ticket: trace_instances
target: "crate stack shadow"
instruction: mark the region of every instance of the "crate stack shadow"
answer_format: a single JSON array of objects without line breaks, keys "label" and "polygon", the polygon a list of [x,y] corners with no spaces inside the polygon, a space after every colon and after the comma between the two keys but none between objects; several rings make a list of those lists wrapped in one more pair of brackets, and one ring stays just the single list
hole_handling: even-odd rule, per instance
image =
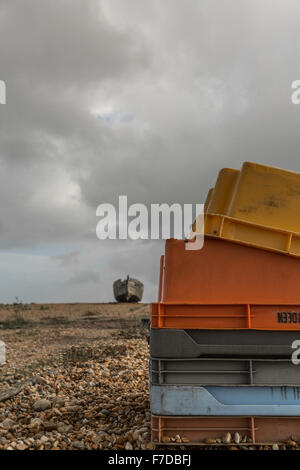
[{"label": "crate stack shadow", "polygon": [[220,171],[214,188],[209,191],[205,205],[204,228],[205,238],[203,248],[198,250],[187,250],[185,240],[166,240],[165,252],[161,259],[158,302],[151,305],[150,355],[150,385],[152,424],[152,441],[156,444],[180,445],[229,444],[231,436],[235,444],[249,445],[278,442],[300,437],[300,367],[291,362],[296,342],[300,337],[300,174],[252,163],[245,162],[240,170],[224,169]]}]

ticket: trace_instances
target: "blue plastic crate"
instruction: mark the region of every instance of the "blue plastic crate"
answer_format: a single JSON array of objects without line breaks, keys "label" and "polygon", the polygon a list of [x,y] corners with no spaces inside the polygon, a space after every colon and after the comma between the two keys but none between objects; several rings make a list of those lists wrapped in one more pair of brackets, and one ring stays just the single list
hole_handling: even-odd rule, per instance
[{"label": "blue plastic crate", "polygon": [[300,387],[270,386],[209,386],[205,387],[197,386],[166,386],[153,385],[150,387],[151,405],[151,412],[156,415],[207,416],[300,416]]}]

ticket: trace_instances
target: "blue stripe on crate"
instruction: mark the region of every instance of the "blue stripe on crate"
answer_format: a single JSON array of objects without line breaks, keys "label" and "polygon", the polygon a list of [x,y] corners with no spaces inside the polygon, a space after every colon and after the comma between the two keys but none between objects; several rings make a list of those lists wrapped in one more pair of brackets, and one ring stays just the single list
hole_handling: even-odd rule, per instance
[{"label": "blue stripe on crate", "polygon": [[208,387],[182,386],[161,386],[151,385],[151,410],[153,414],[162,415],[183,415],[190,416],[195,415],[211,416],[215,415],[232,416],[242,415],[247,416],[251,415],[280,416],[300,416],[300,387],[260,387],[236,386],[232,387],[212,386]]},{"label": "blue stripe on crate", "polygon": [[246,386],[244,387],[232,386],[224,387],[218,386],[208,386],[204,388],[218,401],[223,404],[232,404],[237,405],[241,404],[245,405],[250,404],[266,405],[271,404],[300,405],[300,387],[278,386],[266,386],[250,387]]}]

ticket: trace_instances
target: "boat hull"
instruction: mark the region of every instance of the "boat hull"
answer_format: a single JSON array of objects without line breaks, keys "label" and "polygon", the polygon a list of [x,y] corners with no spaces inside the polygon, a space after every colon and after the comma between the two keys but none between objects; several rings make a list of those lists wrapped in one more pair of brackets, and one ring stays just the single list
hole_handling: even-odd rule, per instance
[{"label": "boat hull", "polygon": [[114,282],[113,287],[114,292],[114,296],[117,302],[138,302],[142,300],[144,286],[141,282],[135,279],[130,278],[125,280],[118,280]]}]

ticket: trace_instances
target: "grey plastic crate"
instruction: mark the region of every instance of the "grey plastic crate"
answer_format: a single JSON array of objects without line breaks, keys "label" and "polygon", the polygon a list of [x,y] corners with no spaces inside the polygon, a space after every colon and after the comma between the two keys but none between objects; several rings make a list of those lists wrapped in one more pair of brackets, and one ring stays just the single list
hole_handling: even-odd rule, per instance
[{"label": "grey plastic crate", "polygon": [[220,385],[225,386],[229,385],[262,386],[300,386],[300,366],[294,365],[290,359],[217,359],[210,358],[186,359],[162,359],[156,358],[150,360],[150,370],[151,384],[156,385]]},{"label": "grey plastic crate", "polygon": [[268,331],[246,330],[193,330],[159,329],[150,329],[150,353],[152,357],[175,358],[219,357],[239,358],[244,357],[253,358],[257,357],[261,358],[265,357],[274,358],[290,358],[293,351],[291,345],[294,340],[300,340],[300,332],[294,331]]}]

